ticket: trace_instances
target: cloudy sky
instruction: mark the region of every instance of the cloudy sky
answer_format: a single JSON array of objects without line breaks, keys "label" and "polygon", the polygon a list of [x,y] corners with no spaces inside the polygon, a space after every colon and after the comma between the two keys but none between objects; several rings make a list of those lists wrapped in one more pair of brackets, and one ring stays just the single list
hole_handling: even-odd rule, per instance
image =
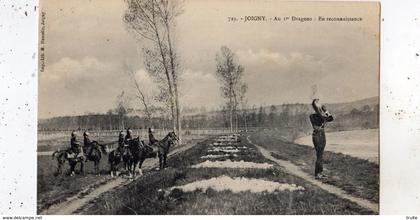
[{"label": "cloudy sky", "polygon": [[[267,1],[241,0],[232,0],[228,2],[220,0],[186,0],[184,4],[184,12],[177,20],[175,46],[179,52],[183,69],[180,86],[181,94],[181,102],[182,106],[216,108],[223,103],[219,90],[219,85],[215,75],[215,55],[224,44],[234,51],[240,64],[245,68],[244,77],[249,87],[247,96],[251,105],[262,105],[303,102],[309,103],[313,95],[313,87],[316,86],[316,96],[325,102],[346,102],[378,95],[379,65],[379,8],[377,4],[369,3],[314,3]],[[136,40],[123,23],[122,17],[127,5],[123,0],[80,0],[66,1],[42,0],[41,5],[46,15],[45,47],[46,67],[45,71],[39,73],[39,118],[45,118],[67,115],[76,115],[92,112],[102,113],[114,107],[116,96],[124,90],[129,96],[134,96],[135,92],[130,77],[123,66],[127,65],[136,72],[136,76],[144,90],[152,94],[156,89],[144,68],[141,53],[142,41]],[[241,17],[249,15],[313,17],[363,17],[362,22],[228,22],[226,17],[233,16]],[[137,106],[134,99],[132,106]]]}]

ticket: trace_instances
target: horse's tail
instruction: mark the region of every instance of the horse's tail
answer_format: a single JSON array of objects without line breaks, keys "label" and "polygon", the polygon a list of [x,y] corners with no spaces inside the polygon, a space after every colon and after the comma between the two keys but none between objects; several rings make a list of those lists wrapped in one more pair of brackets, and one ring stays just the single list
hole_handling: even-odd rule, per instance
[{"label": "horse's tail", "polygon": [[102,153],[107,154],[107,145],[105,144],[101,144],[96,141],[92,141],[92,144],[96,144],[96,145],[100,146],[100,148],[102,152]]},{"label": "horse's tail", "polygon": [[61,150],[57,150],[53,152],[52,155],[52,159],[53,161],[56,157],[56,153],[57,155],[60,151]]},{"label": "horse's tail", "polygon": [[100,145],[99,143],[99,145],[101,148],[101,150],[103,154],[107,154],[107,145]]}]

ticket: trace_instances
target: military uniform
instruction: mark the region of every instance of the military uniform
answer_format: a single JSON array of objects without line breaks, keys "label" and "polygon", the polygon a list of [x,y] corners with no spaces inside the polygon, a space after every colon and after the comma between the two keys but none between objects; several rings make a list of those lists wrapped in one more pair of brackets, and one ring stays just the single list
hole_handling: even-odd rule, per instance
[{"label": "military uniform", "polygon": [[325,132],[324,128],[326,123],[334,120],[332,116],[326,110],[325,106],[323,106],[322,110],[319,114],[318,112],[310,115],[310,120],[313,128],[312,139],[316,153],[316,157],[317,157],[315,165],[315,175],[316,177],[323,172],[323,155],[326,144],[326,139]]},{"label": "military uniform", "polygon": [[157,138],[156,140],[152,132],[152,129],[150,128],[148,129],[149,137],[149,145],[153,145],[156,141],[157,143]]},{"label": "military uniform", "polygon": [[81,144],[77,139],[76,135],[73,131],[71,135],[70,146],[70,152],[74,153],[76,156],[77,157],[81,152],[82,154]]},{"label": "military uniform", "polygon": [[[86,131],[84,134],[84,147],[87,151],[87,156],[89,156],[92,152],[93,149],[92,142],[89,137],[89,135]],[[87,161],[87,158],[86,159]]]},{"label": "military uniform", "polygon": [[122,155],[124,147],[125,147],[125,141],[123,131],[120,131],[118,141],[118,146],[117,150],[120,154],[121,155]]},{"label": "military uniform", "polygon": [[129,129],[128,128],[127,133],[125,137],[124,142],[126,145],[129,145],[132,139],[132,133],[131,135],[132,131]]}]

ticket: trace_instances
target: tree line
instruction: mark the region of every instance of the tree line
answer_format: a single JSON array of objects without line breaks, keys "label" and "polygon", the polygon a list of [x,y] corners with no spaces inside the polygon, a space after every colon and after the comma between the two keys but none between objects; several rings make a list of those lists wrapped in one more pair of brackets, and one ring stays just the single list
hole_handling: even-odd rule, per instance
[{"label": "tree line", "polygon": [[[41,131],[86,130],[118,130],[123,129],[121,121],[122,120],[126,128],[139,129],[144,129],[150,127],[157,129],[172,129],[172,120],[170,116],[155,117],[149,118],[145,116],[122,116],[118,115],[118,111],[110,111],[106,114],[91,114],[79,116],[69,116],[40,120],[37,128]],[[238,130],[245,130],[250,127],[283,128],[296,128],[303,131],[307,131],[311,129],[309,117],[313,110],[309,104],[284,104],[286,105],[252,107],[247,109],[245,114],[238,114],[237,121],[233,120],[238,127]],[[379,127],[379,104],[373,105],[366,105],[361,108],[354,108],[350,111],[346,112],[342,112],[334,115],[335,119],[333,123],[328,124],[328,129],[335,130],[368,129]],[[231,123],[230,110],[225,108],[219,111],[209,112],[204,114],[186,115],[182,118],[182,129],[186,130],[193,129],[220,128],[230,128]]]}]

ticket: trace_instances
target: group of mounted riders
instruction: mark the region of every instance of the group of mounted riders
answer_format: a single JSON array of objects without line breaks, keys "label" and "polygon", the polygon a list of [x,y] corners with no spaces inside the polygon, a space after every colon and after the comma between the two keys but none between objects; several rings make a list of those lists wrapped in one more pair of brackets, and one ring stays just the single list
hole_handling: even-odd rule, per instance
[{"label": "group of mounted riders", "polygon": [[107,146],[89,138],[89,133],[85,131],[83,134],[83,143],[77,140],[76,132],[72,130],[70,142],[70,148],[62,151],[57,151],[53,153],[53,158],[57,158],[58,164],[57,173],[61,173],[61,168],[65,161],[68,161],[70,166],[71,175],[74,175],[74,169],[77,163],[81,163],[81,172],[83,172],[83,163],[89,161],[94,161],[95,171],[99,175],[99,163],[102,153],[108,154],[108,160],[111,170],[111,175],[116,172],[116,166],[122,162],[130,175],[134,175],[137,165],[140,173],[141,171],[141,166],[145,159],[159,156],[159,169],[166,167],[166,158],[169,151],[169,147],[175,144],[178,139],[175,132],[169,132],[165,138],[159,141],[154,137],[152,128],[148,129],[149,144],[147,144],[138,137],[134,138],[131,129],[127,129],[125,136],[123,130],[119,131],[118,142],[118,147],[110,152],[108,152]]},{"label": "group of mounted riders", "polygon": [[[98,147],[99,143],[97,141],[91,140],[89,136],[90,135],[86,130],[83,134],[83,144],[77,140],[76,132],[72,131],[71,135],[70,144],[70,148],[68,149],[68,153],[75,158],[81,157],[86,161],[88,161],[88,155],[92,154],[93,149],[99,150]],[[118,142],[117,153],[122,157],[125,149],[130,146],[131,141],[133,140],[132,131],[130,128],[128,128],[125,137],[122,129],[119,133]],[[157,139],[153,136],[153,131],[150,127],[148,130],[149,144],[144,146],[150,148],[150,146],[157,142]]]}]

